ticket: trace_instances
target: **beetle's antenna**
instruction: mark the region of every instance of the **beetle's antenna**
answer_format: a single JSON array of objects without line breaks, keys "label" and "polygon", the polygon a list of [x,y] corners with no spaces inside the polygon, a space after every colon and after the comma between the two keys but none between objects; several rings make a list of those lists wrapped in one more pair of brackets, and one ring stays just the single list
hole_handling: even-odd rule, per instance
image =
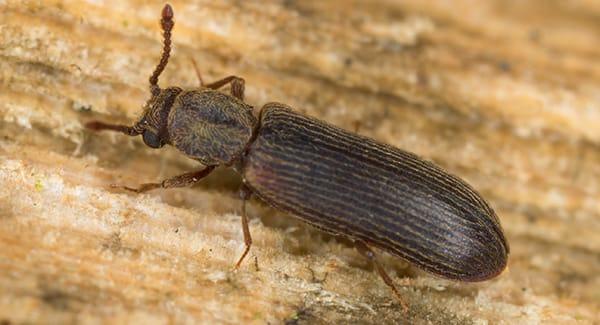
[{"label": "beetle's antenna", "polygon": [[174,24],[173,19],[174,15],[172,7],[167,3],[162,10],[161,26],[163,31],[163,49],[161,58],[153,73],[149,79],[150,85],[150,89],[153,95],[158,95],[159,92],[158,79],[160,75],[166,66],[170,55],[171,47],[171,32],[173,28]]}]

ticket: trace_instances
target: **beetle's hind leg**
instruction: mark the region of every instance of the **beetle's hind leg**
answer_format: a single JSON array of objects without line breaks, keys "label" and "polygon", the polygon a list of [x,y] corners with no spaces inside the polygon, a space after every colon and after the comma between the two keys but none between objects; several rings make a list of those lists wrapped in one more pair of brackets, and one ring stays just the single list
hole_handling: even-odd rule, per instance
[{"label": "beetle's hind leg", "polygon": [[234,269],[238,269],[244,259],[248,253],[252,244],[252,240],[249,228],[247,215],[246,212],[246,201],[249,200],[252,194],[251,190],[243,183],[240,189],[240,197],[242,201],[241,212],[241,218],[244,238],[245,246],[246,246],[244,251],[236,264]]},{"label": "beetle's hind leg", "polygon": [[381,264],[377,260],[375,252],[363,241],[357,240],[355,243],[358,251],[372,263],[383,280],[392,290],[398,299],[404,310],[408,312],[408,307],[397,288]]}]

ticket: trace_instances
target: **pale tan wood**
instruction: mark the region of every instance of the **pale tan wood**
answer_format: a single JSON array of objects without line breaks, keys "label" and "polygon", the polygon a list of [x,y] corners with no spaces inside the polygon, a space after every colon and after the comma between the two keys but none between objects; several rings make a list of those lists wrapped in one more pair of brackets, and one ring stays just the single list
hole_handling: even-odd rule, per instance
[{"label": "pale tan wood", "polygon": [[235,174],[219,170],[195,188],[152,192],[142,196],[110,190],[109,183],[132,185],[159,180],[200,167],[170,149],[158,151],[145,148],[139,140],[111,134],[94,135],[82,129],[83,122],[96,118],[124,123],[135,119],[148,96],[147,79],[160,55],[159,15],[162,4],[133,0],[108,3],[87,1],[0,1],[0,321],[47,323],[71,322],[164,323],[280,323],[290,319],[306,323],[338,323],[343,321],[379,323],[408,319],[415,323],[595,323],[600,312],[600,53],[600,4],[595,1],[391,1],[261,2],[175,1],[174,54],[159,84],[195,87],[198,81],[190,58],[196,59],[206,83],[234,73],[246,79],[246,102],[258,107],[269,101],[279,101],[350,130],[360,121],[359,132],[429,158],[469,181],[489,199],[500,216],[511,245],[509,269],[497,279],[479,284],[463,284],[436,279],[384,254],[380,260],[398,283],[408,285],[400,289],[411,309],[405,316],[388,288],[355,250],[253,200],[248,204],[253,247],[239,271],[231,271],[244,248]]}]

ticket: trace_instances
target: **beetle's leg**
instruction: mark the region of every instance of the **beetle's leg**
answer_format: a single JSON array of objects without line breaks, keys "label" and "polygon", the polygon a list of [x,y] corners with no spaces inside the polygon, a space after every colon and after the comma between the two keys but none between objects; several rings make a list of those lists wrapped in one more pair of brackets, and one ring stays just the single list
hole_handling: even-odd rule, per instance
[{"label": "beetle's leg", "polygon": [[199,171],[196,171],[183,174],[167,179],[159,183],[148,183],[142,184],[137,188],[133,188],[125,186],[111,185],[113,187],[135,192],[140,193],[159,188],[166,188],[185,187],[193,185],[212,172],[216,166],[208,166],[203,169]]},{"label": "beetle's leg", "polygon": [[354,131],[353,129],[354,133],[358,133],[360,128],[361,128],[361,124],[362,124],[360,120],[355,120],[353,123]]},{"label": "beetle's leg", "polygon": [[204,87],[205,85],[200,71],[194,58],[191,58],[192,63],[196,74],[199,82],[200,87]]},{"label": "beetle's leg", "polygon": [[241,100],[244,100],[245,81],[244,79],[236,76],[229,76],[211,83],[209,84],[205,84],[200,71],[195,60],[191,58],[193,66],[201,87],[204,87],[216,90],[230,83],[231,83],[231,94],[235,97]]},{"label": "beetle's leg", "polygon": [[362,255],[372,262],[376,269],[379,274],[383,280],[392,290],[398,299],[405,311],[408,311],[408,307],[406,303],[402,297],[400,293],[387,273],[381,264],[377,260],[375,252],[363,241],[357,240],[355,243],[358,250]]},{"label": "beetle's leg", "polygon": [[231,94],[235,97],[241,100],[244,100],[245,81],[244,79],[236,76],[229,76],[214,82],[213,82],[204,86],[211,89],[218,89],[230,83],[231,83]]},{"label": "beetle's leg", "polygon": [[252,194],[251,190],[244,184],[242,184],[239,194],[242,201],[241,212],[241,218],[244,238],[245,246],[246,246],[244,251],[235,266],[237,270],[248,253],[252,244],[252,240],[249,228],[247,215],[246,212],[246,201],[249,200]]},{"label": "beetle's leg", "polygon": [[131,126],[113,124],[109,124],[99,121],[86,122],[85,127],[95,131],[105,130],[109,130],[123,133],[130,136],[136,136],[142,133],[144,131],[138,127],[138,125]]}]

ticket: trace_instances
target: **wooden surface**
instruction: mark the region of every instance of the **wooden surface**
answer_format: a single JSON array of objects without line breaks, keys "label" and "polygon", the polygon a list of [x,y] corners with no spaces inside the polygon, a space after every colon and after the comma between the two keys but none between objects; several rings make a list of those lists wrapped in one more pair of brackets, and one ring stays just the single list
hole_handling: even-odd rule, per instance
[{"label": "wooden surface", "polygon": [[233,74],[246,78],[246,101],[257,108],[270,101],[284,102],[303,112],[351,130],[359,122],[359,133],[416,153],[463,177],[488,198],[500,217],[511,246],[508,270],[495,280],[477,284],[465,284],[436,279],[386,254],[381,259],[411,307],[405,315],[389,290],[348,242],[324,235],[259,202],[252,200],[249,209],[254,246],[241,270],[231,271],[243,248],[237,194],[238,178],[232,171],[219,170],[196,187],[134,195],[109,189],[111,183],[132,185],[158,180],[200,167],[171,149],[154,150],[144,147],[140,139],[113,134],[92,134],[81,127],[92,118],[128,123],[136,119],[148,96],[147,79],[158,59],[161,44],[158,20],[162,3],[131,0],[108,3],[96,1],[0,1],[0,323],[268,323],[380,323],[406,321],[419,324],[538,324],[599,323],[600,307],[600,1],[314,1],[175,1],[174,55],[159,83],[189,87],[198,85],[190,59],[197,60],[207,81]]}]

